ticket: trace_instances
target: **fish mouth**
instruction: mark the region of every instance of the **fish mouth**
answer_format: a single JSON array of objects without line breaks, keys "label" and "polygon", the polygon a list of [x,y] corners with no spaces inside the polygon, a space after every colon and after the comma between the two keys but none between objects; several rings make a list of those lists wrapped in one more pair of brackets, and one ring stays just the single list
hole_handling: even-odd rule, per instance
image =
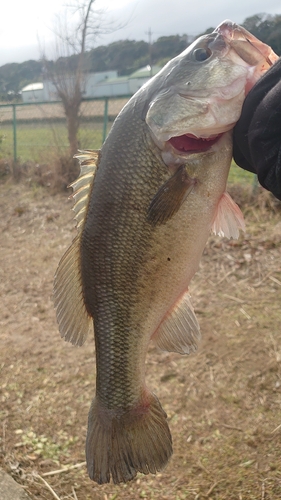
[{"label": "fish mouth", "polygon": [[[213,33],[219,33],[229,45],[237,54],[244,61],[251,66],[257,65],[260,60],[264,60],[268,66],[272,66],[278,57],[269,46],[258,39],[244,28],[229,20],[225,20],[215,29]],[[264,69],[268,69],[265,66]]]},{"label": "fish mouth", "polygon": [[209,150],[213,145],[217,143],[220,138],[222,137],[223,133],[217,135],[213,135],[209,137],[197,137],[192,134],[186,134],[178,136],[172,137],[167,141],[179,154],[184,154],[189,153],[189,154],[205,152]]}]

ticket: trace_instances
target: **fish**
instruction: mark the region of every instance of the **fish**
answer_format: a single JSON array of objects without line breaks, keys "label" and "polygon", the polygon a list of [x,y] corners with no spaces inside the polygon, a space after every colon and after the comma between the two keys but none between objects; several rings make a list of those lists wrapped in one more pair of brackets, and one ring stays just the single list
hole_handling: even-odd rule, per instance
[{"label": "fish", "polygon": [[170,61],[129,100],[115,120],[107,138],[99,151],[84,150],[77,153],[81,169],[80,176],[72,184],[77,234],[59,263],[54,280],[54,303],[61,337],[75,345],[81,346],[94,328],[96,360],[96,392],[89,412],[86,442],[86,458],[89,477],[98,484],[127,482],[135,478],[138,472],[155,474],[166,466],[173,452],[171,435],[166,413],[156,395],[151,392],[145,382],[145,358],[151,340],[161,349],[186,355],[196,351],[201,337],[200,328],[188,291],[189,283],[196,272],[210,232],[238,239],[240,229],[245,229],[242,212],[225,190],[232,157],[232,130],[240,115],[245,95],[259,78],[278,58],[272,50],[241,27],[228,20],[222,23],[211,33],[200,37],[183,52]]}]

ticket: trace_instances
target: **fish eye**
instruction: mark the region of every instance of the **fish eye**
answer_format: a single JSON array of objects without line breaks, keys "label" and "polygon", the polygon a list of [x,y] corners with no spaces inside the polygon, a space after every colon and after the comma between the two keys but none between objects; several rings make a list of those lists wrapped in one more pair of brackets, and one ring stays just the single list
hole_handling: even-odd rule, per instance
[{"label": "fish eye", "polygon": [[198,48],[193,51],[193,56],[196,61],[201,62],[202,62],[208,59],[212,55],[212,51],[208,48],[207,49],[203,48]]}]

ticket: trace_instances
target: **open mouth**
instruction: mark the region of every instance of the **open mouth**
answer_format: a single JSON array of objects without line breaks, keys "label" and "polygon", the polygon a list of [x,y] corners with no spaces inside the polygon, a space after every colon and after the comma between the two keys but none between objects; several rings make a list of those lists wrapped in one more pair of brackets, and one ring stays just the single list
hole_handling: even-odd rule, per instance
[{"label": "open mouth", "polygon": [[208,138],[199,138],[191,134],[187,134],[185,135],[177,136],[170,138],[168,142],[178,151],[182,153],[193,153],[204,152],[210,149],[220,138],[224,134],[219,134],[215,136],[212,136]]}]

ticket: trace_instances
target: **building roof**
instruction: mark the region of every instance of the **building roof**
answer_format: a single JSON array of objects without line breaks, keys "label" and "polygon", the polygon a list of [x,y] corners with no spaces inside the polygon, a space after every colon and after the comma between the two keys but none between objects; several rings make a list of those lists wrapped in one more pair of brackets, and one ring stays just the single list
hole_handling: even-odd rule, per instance
[{"label": "building roof", "polygon": [[144,67],[139,69],[130,75],[129,76],[128,78],[148,78],[155,75],[159,72],[161,68],[158,66],[152,66],[152,68],[148,65]]},{"label": "building roof", "polygon": [[43,87],[43,83],[37,82],[39,83],[32,83],[28,85],[23,88],[22,87],[22,92],[27,91],[43,90],[44,86]]}]

